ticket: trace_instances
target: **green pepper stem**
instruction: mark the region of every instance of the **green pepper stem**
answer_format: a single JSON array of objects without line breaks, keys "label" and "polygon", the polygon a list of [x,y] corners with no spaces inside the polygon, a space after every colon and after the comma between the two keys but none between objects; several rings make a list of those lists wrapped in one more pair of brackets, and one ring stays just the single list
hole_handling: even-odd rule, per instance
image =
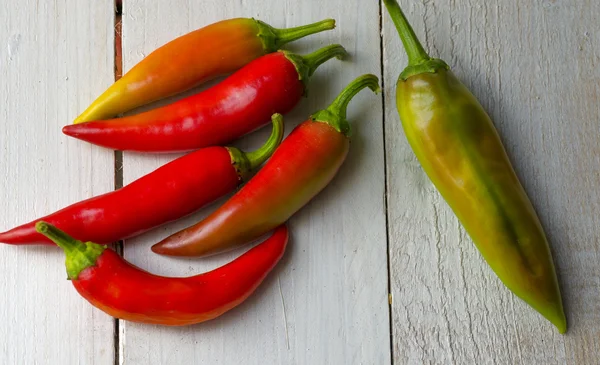
[{"label": "green pepper stem", "polygon": [[274,114],[272,117],[272,132],[270,136],[263,146],[256,150],[251,152],[246,152],[245,155],[249,163],[249,169],[254,170],[265,162],[274,152],[280,144],[283,139],[284,131],[284,122],[282,114]]},{"label": "green pepper stem", "polygon": [[51,240],[57,245],[62,248],[66,252],[70,252],[84,246],[82,242],[74,239],[74,238],[68,235],[54,226],[49,224],[41,221],[36,223],[35,228],[38,233],[42,234]]},{"label": "green pepper stem", "polygon": [[47,237],[63,249],[66,255],[66,265],[68,278],[71,280],[76,280],[81,272],[87,268],[95,265],[98,258],[103,252],[106,247],[95,243],[89,242],[84,243],[70,236],[49,223],[38,221],[35,226],[37,232]]},{"label": "green pepper stem", "polygon": [[357,78],[348,85],[339,95],[328,108],[314,114],[311,118],[312,120],[326,123],[330,125],[340,132],[349,137],[350,135],[350,126],[346,118],[348,104],[358,92],[367,87],[376,93],[380,92],[379,81],[375,75],[367,74]]},{"label": "green pepper stem", "polygon": [[369,74],[359,77],[349,84],[338,96],[327,109],[333,114],[338,116],[343,119],[346,119],[347,107],[349,103],[354,97],[359,92],[368,86],[372,91],[376,93],[380,92],[379,80],[376,76]]},{"label": "green pepper stem", "polygon": [[321,21],[314,23],[302,26],[292,28],[284,29],[280,29],[274,28],[273,31],[276,37],[275,40],[276,49],[278,49],[282,46],[288,43],[316,33],[334,29],[336,25],[335,19],[326,19]]},{"label": "green pepper stem", "polygon": [[233,147],[226,147],[230,155],[232,164],[236,170],[240,180],[245,181],[250,177],[252,171],[264,163],[275,151],[283,139],[284,131],[284,122],[283,117],[279,114],[274,114],[272,117],[272,122],[273,128],[270,136],[263,146],[256,150],[251,152],[244,152],[237,148]]},{"label": "green pepper stem", "polygon": [[305,56],[298,55],[294,53],[286,51],[281,51],[285,56],[294,66],[298,74],[299,78],[303,83],[306,91],[307,87],[307,83],[309,79],[320,65],[334,57],[340,59],[344,58],[347,54],[346,50],[339,44],[333,44],[325,47]]},{"label": "green pepper stem", "polygon": [[275,28],[261,21],[256,20],[259,30],[258,36],[261,38],[264,48],[267,53],[274,52],[280,49],[283,45],[310,35],[328,30],[334,29],[336,24],[335,19],[326,19],[318,22],[302,26],[292,28],[282,29]]},{"label": "green pepper stem", "polygon": [[308,77],[312,76],[318,67],[327,61],[335,57],[336,58],[341,60],[348,56],[348,54],[344,47],[338,44],[333,44],[320,49],[312,53],[302,57],[303,61],[304,61],[308,68]]},{"label": "green pepper stem", "polygon": [[429,56],[422,46],[400,7],[397,0],[383,0],[384,3],[393,21],[401,39],[408,57],[409,66],[412,66],[420,64],[430,59]]},{"label": "green pepper stem", "polygon": [[424,73],[435,73],[439,70],[449,70],[448,66],[443,60],[432,58],[426,53],[405,16],[396,0],[383,0],[384,3],[398,31],[408,57],[408,66],[404,69],[400,75],[400,79],[405,81],[412,76]]}]

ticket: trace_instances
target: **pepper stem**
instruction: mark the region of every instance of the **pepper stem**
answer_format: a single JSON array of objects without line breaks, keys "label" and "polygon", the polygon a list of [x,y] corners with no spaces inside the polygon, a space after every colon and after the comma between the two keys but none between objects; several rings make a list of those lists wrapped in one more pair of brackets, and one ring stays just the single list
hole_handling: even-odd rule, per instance
[{"label": "pepper stem", "polygon": [[281,114],[275,113],[272,117],[272,133],[266,142],[258,149],[254,151],[244,153],[249,163],[249,169],[254,170],[265,162],[274,152],[278,147],[283,139],[284,131],[284,120]]},{"label": "pepper stem", "polygon": [[35,227],[37,232],[47,237],[60,247],[66,252],[71,252],[76,250],[84,244],[80,241],[76,240],[72,237],[68,235],[54,226],[49,224],[41,221],[36,223]]},{"label": "pepper stem", "polygon": [[287,59],[294,64],[299,76],[299,80],[303,81],[305,88],[309,78],[312,76],[318,67],[327,61],[333,58],[342,59],[348,55],[348,54],[344,47],[338,44],[333,44],[320,49],[310,54],[303,56],[292,53],[293,52],[282,51]]},{"label": "pepper stem", "polygon": [[448,69],[449,67],[444,61],[430,57],[419,41],[415,33],[400,7],[397,0],[383,0],[384,3],[394,23],[403,44],[408,57],[408,67],[401,73],[400,78],[404,80],[411,76],[426,72],[433,73],[440,69]]},{"label": "pepper stem", "polygon": [[302,26],[292,28],[282,29],[275,28],[261,21],[256,20],[259,30],[259,36],[263,42],[264,49],[268,53],[277,51],[284,45],[290,42],[303,38],[303,37],[335,28],[335,19],[326,19],[318,22]]},{"label": "pepper stem", "polygon": [[272,119],[272,133],[266,142],[257,150],[250,152],[244,152],[234,147],[227,147],[228,150],[231,156],[232,162],[242,180],[246,180],[252,171],[264,163],[275,151],[283,139],[284,131],[284,121],[281,114],[273,114]]},{"label": "pepper stem", "polygon": [[67,272],[69,280],[76,280],[81,272],[87,268],[95,265],[98,258],[107,247],[90,242],[84,243],[75,239],[52,225],[41,221],[36,223],[35,227],[37,232],[47,237],[63,249],[66,255],[66,262]]},{"label": "pepper stem", "polygon": [[397,1],[398,0],[383,0],[384,3],[393,21],[401,39],[408,56],[409,66],[416,65],[430,59],[429,56],[422,46],[410,24],[407,20]]},{"label": "pepper stem", "polygon": [[312,53],[302,57],[308,68],[308,77],[312,76],[318,67],[327,61],[335,57],[340,60],[341,60],[348,56],[348,54],[344,47],[338,44],[333,44],[320,49]]},{"label": "pepper stem", "polygon": [[349,137],[351,133],[350,125],[346,119],[347,107],[349,103],[359,91],[367,87],[376,93],[380,92],[379,81],[377,77],[371,74],[367,74],[357,78],[348,85],[339,95],[327,109],[315,113],[311,118],[314,121],[323,122],[329,124],[341,133]]}]

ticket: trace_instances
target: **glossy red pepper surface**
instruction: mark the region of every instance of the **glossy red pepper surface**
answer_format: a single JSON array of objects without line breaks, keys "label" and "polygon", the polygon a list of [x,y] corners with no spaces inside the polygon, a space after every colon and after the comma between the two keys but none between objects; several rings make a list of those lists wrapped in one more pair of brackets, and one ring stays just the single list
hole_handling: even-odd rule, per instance
[{"label": "glossy red pepper surface", "polygon": [[168,152],[185,151],[215,145],[221,145],[232,141],[265,125],[273,113],[287,113],[299,102],[305,91],[305,83],[320,64],[333,57],[344,57],[345,51],[340,45],[332,45],[305,57],[298,56],[287,52],[278,52],[264,56],[252,62],[220,83],[198,94],[186,98],[167,106],[136,115],[108,120],[88,122],[64,127],[63,132],[70,136],[113,149],[146,152]]},{"label": "glossy red pepper surface", "polygon": [[133,236],[168,222],[175,220],[192,213],[207,204],[234,190],[250,171],[264,162],[272,153],[279,144],[283,136],[283,120],[279,114],[273,117],[273,132],[265,145],[256,151],[247,153],[231,147],[209,147],[190,153],[171,162],[118,190],[79,202],[42,218],[0,234],[0,242],[11,244],[51,244],[52,242],[35,231],[35,222],[43,220],[69,233],[78,239],[102,243],[110,243]]},{"label": "glossy red pepper surface", "polygon": [[233,72],[260,56],[276,51],[283,45],[308,35],[335,28],[335,21],[331,19],[290,29],[276,29],[261,21],[245,18],[235,18],[221,21],[183,35],[160,47],[137,64],[120,79],[112,85],[87,108],[73,123],[80,123],[93,120],[110,118],[139,106],[182,92],[213,78]]},{"label": "glossy red pepper surface", "polygon": [[133,266],[112,250],[93,243],[76,241],[54,227],[42,222],[38,222],[37,229],[51,238],[65,250],[68,275],[79,294],[96,307],[114,317],[135,322],[173,326],[179,326],[200,323],[217,317],[237,306],[252,294],[283,256],[288,240],[288,231],[285,225],[278,227],[271,237],[228,264],[207,273],[185,278],[174,278],[157,276]]},{"label": "glossy red pepper surface", "polygon": [[315,114],[308,120],[296,127],[284,141],[265,165],[249,182],[221,207],[199,223],[174,234],[151,248],[156,253],[175,256],[200,256],[214,254],[231,249],[254,240],[287,220],[306,204],[328,184],[335,175],[347,156],[350,143],[350,126],[345,118],[347,104],[356,93],[365,87],[369,87],[374,91],[378,90],[378,79],[372,75],[366,75],[359,78],[349,85],[329,108]]}]

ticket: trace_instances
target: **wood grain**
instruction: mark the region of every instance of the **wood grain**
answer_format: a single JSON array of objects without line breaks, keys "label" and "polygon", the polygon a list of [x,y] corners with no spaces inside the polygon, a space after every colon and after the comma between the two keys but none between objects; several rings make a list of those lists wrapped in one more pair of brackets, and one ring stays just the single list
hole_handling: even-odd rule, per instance
[{"label": "wood grain", "polygon": [[[335,182],[291,221],[292,241],[285,258],[275,271],[246,303],[217,320],[188,328],[164,328],[122,323],[121,340],[122,363],[162,363],[331,364],[390,363],[385,228],[381,98],[365,92],[352,103],[348,115],[355,128],[351,154]],[[221,19],[240,16],[255,17],[278,27],[289,27],[332,17],[338,19],[338,30],[318,35],[294,44],[291,49],[306,53],[333,42],[342,43],[352,54],[352,58],[342,64],[334,60],[319,68],[310,85],[309,96],[287,118],[287,130],[330,102],[343,86],[361,73],[380,73],[379,8],[377,2],[356,1],[264,1],[259,0],[190,2],[181,0],[164,3],[146,0],[126,0],[124,4],[123,25],[124,67],[125,71],[155,48],[179,35]],[[175,260],[156,256],[148,250],[151,244],[173,232],[196,222],[217,206],[217,204],[187,219],[125,242],[125,258],[158,274],[189,275],[216,267],[238,256],[243,250],[205,260]],[[175,156],[146,156],[124,153],[124,183],[129,182]],[[240,147],[250,149],[260,146],[270,131],[266,128],[237,143]]]},{"label": "wood grain", "polygon": [[[1,104],[0,147],[0,230],[5,230],[52,212],[78,200],[109,191],[113,188],[113,153],[63,136],[60,128],[74,119],[113,79],[112,64],[113,60],[112,1],[103,0],[83,3],[62,0],[58,1],[24,1],[0,3],[0,100]],[[14,247],[2,245],[0,249],[0,323],[0,364],[113,364],[113,320],[81,299],[66,278],[63,253],[55,247]]]},{"label": "wood grain", "polygon": [[396,364],[597,364],[600,353],[600,307],[599,224],[600,200],[596,190],[600,182],[598,80],[600,30],[596,19],[600,6],[594,1],[573,2],[556,0],[529,2],[497,1],[436,0],[419,2],[400,1],[409,19],[432,55],[446,60],[458,76],[480,100],[495,122],[522,182],[539,214],[550,240],[560,280],[570,328],[566,336],[558,335],[554,328],[504,287],[484,262],[455,217],[424,174],[405,138],[395,108],[393,84],[407,62],[389,16],[384,19],[384,64],[386,88],[386,143],[393,329],[393,351]]}]

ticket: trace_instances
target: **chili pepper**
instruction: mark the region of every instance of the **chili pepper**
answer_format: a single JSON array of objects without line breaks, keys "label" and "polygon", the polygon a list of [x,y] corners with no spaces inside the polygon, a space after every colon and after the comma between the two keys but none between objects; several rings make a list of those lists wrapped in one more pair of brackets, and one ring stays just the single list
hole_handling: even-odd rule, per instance
[{"label": "chili pepper", "polygon": [[430,57],[422,47],[396,0],[383,0],[397,28],[408,55],[408,66],[401,74],[397,84],[397,107],[407,139],[426,173],[452,209],[489,265],[508,288],[539,312],[557,327],[560,333],[566,332],[567,326],[555,270],[548,243],[537,215],[515,173],[493,123],[478,101],[454,75],[444,61]]},{"label": "chili pepper", "polygon": [[200,256],[214,254],[231,249],[254,240],[287,220],[306,204],[330,182],[346,158],[350,143],[350,126],[346,118],[346,111],[349,101],[363,88],[368,87],[377,92],[379,90],[377,77],[370,75],[364,75],[351,83],[335,100],[328,108],[316,113],[292,131],[261,170],[241,189],[228,201],[204,220],[167,238],[151,248],[156,253],[174,256]]},{"label": "chili pepper", "polygon": [[273,113],[287,113],[299,102],[305,90],[305,84],[319,65],[333,57],[341,58],[347,54],[341,45],[331,45],[304,57],[287,52],[280,52],[264,56],[252,62],[222,82],[200,93],[170,105],[133,116],[102,121],[97,121],[67,126],[62,130],[66,134],[102,146],[113,149],[146,152],[173,152],[190,150],[213,145],[223,145],[263,126]]},{"label": "chili pepper", "polygon": [[72,205],[42,218],[0,234],[0,242],[12,244],[39,244],[52,242],[35,231],[35,221],[44,220],[70,233],[78,239],[102,243],[109,243],[130,237],[190,214],[207,204],[234,190],[242,180],[248,178],[249,172],[262,164],[273,152],[282,140],[283,134],[283,120],[281,115],[273,115],[273,133],[263,147],[253,152],[245,153],[234,147],[211,147],[199,150],[177,159],[120,189]]},{"label": "chili pepper", "polygon": [[179,37],[154,51],[136,65],[119,80],[112,85],[81,114],[74,123],[110,118],[140,106],[190,89],[204,82],[235,71],[258,57],[277,51],[285,44],[312,34],[335,28],[335,21],[330,18],[316,23],[289,29],[276,29],[265,23],[254,19],[237,18],[218,22]]},{"label": "chili pepper", "polygon": [[135,322],[173,326],[180,326],[194,324],[216,318],[240,304],[252,294],[283,256],[288,240],[288,231],[285,225],[278,227],[271,237],[228,264],[207,273],[183,278],[176,278],[157,276],[142,270],[127,262],[114,251],[96,243],[78,241],[48,223],[38,222],[36,226],[37,231],[52,240],[65,251],[68,277],[80,295],[97,308],[114,317]]}]

